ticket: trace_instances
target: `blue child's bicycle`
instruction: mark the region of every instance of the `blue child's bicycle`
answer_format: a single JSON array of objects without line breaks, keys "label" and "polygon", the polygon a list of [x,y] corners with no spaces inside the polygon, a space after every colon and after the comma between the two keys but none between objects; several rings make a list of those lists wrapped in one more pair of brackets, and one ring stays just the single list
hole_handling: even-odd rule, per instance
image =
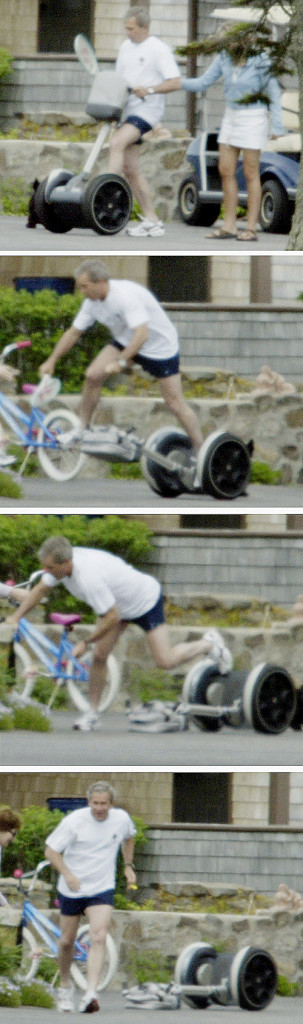
[{"label": "blue child's bicycle", "polygon": [[[25,897],[21,913],[21,917],[17,933],[17,944],[21,949],[20,963],[17,972],[18,980],[29,981],[34,978],[37,973],[41,959],[47,958],[56,961],[58,955],[60,935],[60,928],[44,913],[35,906],[28,897],[33,890],[39,873],[50,863],[46,860],[40,862],[34,870],[21,875],[18,886],[19,890]],[[74,957],[71,968],[71,975],[77,987],[81,989],[86,989],[86,979],[87,959],[90,946],[89,937],[89,928],[88,924],[82,924],[78,930],[74,950]],[[105,958],[97,991],[107,988],[116,971],[118,963],[118,955],[116,946],[112,936],[108,934],[106,940],[106,949]],[[56,964],[52,982],[54,986],[58,975],[58,969]],[[27,889],[23,886],[23,879],[32,879]]]},{"label": "blue child's bicycle", "polygon": [[[45,413],[39,406],[47,404],[56,398],[61,385],[60,380],[47,376],[37,385],[25,384],[22,389],[30,404],[30,412],[26,411],[0,391],[0,418],[9,429],[10,434],[4,441],[0,426],[0,441],[1,447],[10,440],[24,450],[24,459],[19,474],[23,472],[28,458],[32,453],[36,453],[43,471],[57,481],[66,481],[78,474],[85,460],[85,455],[76,447],[64,448],[60,443],[60,437],[69,432],[78,424],[78,417],[70,410],[64,407],[49,410]],[[15,350],[30,346],[32,342],[28,340],[9,344],[1,351],[0,364]]]}]

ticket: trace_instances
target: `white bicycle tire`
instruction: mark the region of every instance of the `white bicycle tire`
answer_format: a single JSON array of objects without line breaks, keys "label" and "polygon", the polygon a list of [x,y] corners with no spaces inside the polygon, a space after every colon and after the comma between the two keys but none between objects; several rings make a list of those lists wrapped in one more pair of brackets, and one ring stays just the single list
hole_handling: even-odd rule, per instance
[{"label": "white bicycle tire", "polygon": [[[121,676],[119,665],[114,655],[110,654],[107,660],[107,681],[99,702],[98,711],[103,712],[109,708],[115,699],[120,688]],[[88,710],[90,706],[89,702],[82,690],[80,684],[72,679],[67,679],[67,686],[69,694],[74,704],[79,710],[84,712]],[[72,673],[72,662],[68,662],[67,667],[67,673]],[[84,660],[87,660],[86,655]]]},{"label": "white bicycle tire", "polygon": [[[86,455],[79,450],[75,449],[68,450],[61,449],[60,459],[62,460],[62,469],[52,461],[51,449],[43,447],[38,447],[37,451],[40,464],[48,477],[58,482],[68,481],[78,475],[85,461]],[[50,430],[55,429],[55,423],[60,421],[64,428],[62,432],[66,432],[79,425],[79,419],[71,410],[64,408],[58,408],[49,412],[46,416],[44,422],[45,427]],[[38,436],[38,442],[42,446],[45,430],[42,426],[39,431]]]},{"label": "white bicycle tire", "polygon": [[[104,990],[110,983],[117,969],[118,963],[118,953],[116,945],[111,935],[107,933],[106,942],[106,950],[104,968],[97,988],[98,992]],[[85,990],[87,986],[85,967],[81,968],[77,962],[73,961],[71,967],[71,974],[76,985],[80,989]],[[89,925],[85,924],[78,929],[77,936],[77,940],[81,942],[86,942],[89,938]]]},{"label": "white bicycle tire", "polygon": [[26,927],[23,927],[22,932],[22,958],[23,956],[23,948],[25,953],[29,952],[29,967],[23,973],[22,968],[22,962],[19,967],[16,976],[18,981],[29,982],[36,975],[40,959],[39,955],[34,955],[35,951],[38,951],[38,947],[34,936],[30,930]]},{"label": "white bicycle tire", "polygon": [[26,699],[30,697],[32,693],[38,673],[28,651],[22,644],[15,640],[14,642],[15,668],[16,688],[22,699]]}]

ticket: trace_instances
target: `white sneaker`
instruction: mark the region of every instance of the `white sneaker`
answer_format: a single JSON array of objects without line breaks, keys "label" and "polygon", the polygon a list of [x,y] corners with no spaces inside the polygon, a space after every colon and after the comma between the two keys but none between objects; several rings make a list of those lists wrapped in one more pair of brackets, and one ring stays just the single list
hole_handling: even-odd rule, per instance
[{"label": "white sneaker", "polygon": [[127,234],[133,237],[156,237],[164,235],[165,229],[162,221],[158,220],[157,222],[152,221],[147,218],[141,217],[137,224],[131,225],[126,228],[126,234]]},{"label": "white sneaker", "polygon": [[91,1013],[96,1012],[100,1009],[97,994],[94,990],[87,990],[82,997],[79,1004],[79,1012],[84,1013]]},{"label": "white sneaker", "polygon": [[57,1010],[60,1012],[74,1012],[74,992],[73,987],[65,988],[59,987],[58,991],[57,1004]]},{"label": "white sneaker", "polygon": [[73,729],[81,731],[86,732],[92,731],[96,726],[100,724],[101,716],[96,712],[90,709],[88,711],[83,713],[79,718],[74,721]]}]

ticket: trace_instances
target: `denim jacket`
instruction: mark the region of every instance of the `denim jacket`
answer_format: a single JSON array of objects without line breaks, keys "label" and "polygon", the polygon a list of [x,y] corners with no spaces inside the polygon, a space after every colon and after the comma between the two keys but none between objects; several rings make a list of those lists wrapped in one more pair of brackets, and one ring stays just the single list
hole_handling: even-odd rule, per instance
[{"label": "denim jacket", "polygon": [[[238,101],[248,95],[263,91],[268,96],[271,119],[271,131],[273,135],[285,135],[285,129],[282,121],[281,106],[281,91],[278,81],[270,74],[271,63],[267,54],[263,52],[253,57],[248,58],[244,65],[235,64],[226,51],[221,51],[212,62],[204,74],[197,78],[181,79],[182,88],[187,91],[203,93],[223,75],[225,97],[228,107],[245,110],[245,106]],[[248,104],[248,110],[264,107],[263,101],[259,100],[254,103]]]}]

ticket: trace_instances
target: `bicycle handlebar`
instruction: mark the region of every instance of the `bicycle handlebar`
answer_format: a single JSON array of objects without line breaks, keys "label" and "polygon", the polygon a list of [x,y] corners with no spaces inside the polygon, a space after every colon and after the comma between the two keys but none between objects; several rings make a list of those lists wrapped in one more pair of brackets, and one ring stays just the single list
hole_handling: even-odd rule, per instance
[{"label": "bicycle handlebar", "polygon": [[26,347],[30,347],[32,343],[30,339],[26,339],[16,342],[6,345],[2,351],[0,355],[0,362],[3,362],[12,351]]},{"label": "bicycle handlebar", "polygon": [[47,866],[51,863],[47,860],[43,860],[38,863],[35,869],[23,873],[21,870],[21,875],[18,868],[14,873],[14,877],[19,879],[19,887],[21,890],[23,880],[28,878],[32,878],[32,883],[28,888],[28,892],[32,891],[34,887],[36,879],[41,871]]}]

